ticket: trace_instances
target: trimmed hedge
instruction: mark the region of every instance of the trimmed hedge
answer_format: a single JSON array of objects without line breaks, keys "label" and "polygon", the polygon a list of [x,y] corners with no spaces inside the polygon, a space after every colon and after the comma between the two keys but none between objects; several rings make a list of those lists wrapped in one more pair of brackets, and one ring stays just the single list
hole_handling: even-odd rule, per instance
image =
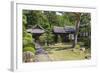
[{"label": "trimmed hedge", "polygon": [[29,51],[33,53],[35,53],[35,48],[31,47],[25,47],[24,49],[23,47],[23,52]]}]

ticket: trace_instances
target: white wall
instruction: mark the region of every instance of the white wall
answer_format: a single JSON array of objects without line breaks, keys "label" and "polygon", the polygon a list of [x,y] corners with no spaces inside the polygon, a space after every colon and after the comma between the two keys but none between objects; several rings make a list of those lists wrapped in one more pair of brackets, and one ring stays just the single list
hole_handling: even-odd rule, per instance
[{"label": "white wall", "polygon": [[[10,32],[11,34],[10,27],[10,16],[11,18],[10,9],[10,1],[12,0],[0,0],[0,73],[10,73],[11,71],[9,70],[10,66]],[[33,3],[40,3],[44,4],[44,3],[48,4],[46,3],[51,4],[62,4],[60,5],[65,4],[65,5],[68,4],[72,4],[72,3],[78,6],[81,4],[81,5],[90,6],[95,6],[97,7],[98,15],[98,26],[95,28],[97,28],[96,32],[95,32],[98,39],[96,43],[97,43],[96,49],[97,47],[98,49],[98,53],[97,51],[98,59],[98,66],[96,67],[88,67],[84,68],[86,67],[80,68],[68,68],[57,70],[59,69],[53,70],[47,70],[40,72],[41,71],[36,71],[36,73],[99,73],[100,63],[99,64],[100,58],[99,59],[100,53],[100,48],[99,44],[100,38],[100,32],[99,34],[100,28],[100,19],[99,21],[100,17],[100,13],[99,15],[100,11],[100,7],[99,2],[100,4],[99,0],[69,0],[69,3],[68,0],[31,0],[35,2]],[[34,70],[33,72],[35,73]]]}]

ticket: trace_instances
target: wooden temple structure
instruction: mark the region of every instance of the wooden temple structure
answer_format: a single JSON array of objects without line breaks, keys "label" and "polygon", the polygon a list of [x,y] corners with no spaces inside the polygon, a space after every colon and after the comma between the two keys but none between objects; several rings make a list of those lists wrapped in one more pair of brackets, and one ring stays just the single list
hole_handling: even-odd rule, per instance
[{"label": "wooden temple structure", "polygon": [[74,38],[75,28],[72,26],[68,26],[62,27],[54,26],[53,30],[53,34],[55,34],[55,41],[56,43],[60,35],[61,39],[62,37],[62,42],[67,42],[71,37],[72,41]]},{"label": "wooden temple structure", "polygon": [[33,28],[27,29],[27,32],[31,33],[33,38],[35,38],[35,42],[38,42],[39,38],[45,31],[46,30],[39,25],[34,25],[36,26],[31,27]]},{"label": "wooden temple structure", "polygon": [[[52,32],[52,34],[56,35],[55,36],[54,41],[57,42],[58,40],[59,35],[62,39],[62,42],[66,42],[70,39],[68,38],[71,37],[71,39],[74,39],[75,27],[73,26],[68,26],[62,27],[58,26],[54,26]],[[35,42],[38,42],[40,36],[44,33],[45,33],[45,29],[39,25],[37,25],[33,26],[31,29],[27,29],[27,32],[32,33],[30,34],[34,34],[31,36],[35,38]],[[70,35],[71,35],[73,36],[69,36]]]}]

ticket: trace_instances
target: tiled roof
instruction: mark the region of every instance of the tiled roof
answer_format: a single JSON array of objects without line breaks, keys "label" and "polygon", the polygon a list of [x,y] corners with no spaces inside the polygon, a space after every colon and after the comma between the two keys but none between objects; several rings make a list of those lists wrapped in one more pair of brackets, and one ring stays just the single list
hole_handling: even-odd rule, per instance
[{"label": "tiled roof", "polygon": [[62,27],[54,26],[53,30],[55,34],[56,33],[74,33],[75,32],[75,28],[72,26],[68,26]]}]

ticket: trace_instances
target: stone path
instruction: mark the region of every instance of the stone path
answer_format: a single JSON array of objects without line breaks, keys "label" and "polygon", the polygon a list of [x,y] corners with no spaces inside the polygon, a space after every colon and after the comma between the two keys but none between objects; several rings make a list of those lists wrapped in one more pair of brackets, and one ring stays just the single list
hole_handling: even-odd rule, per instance
[{"label": "stone path", "polygon": [[48,55],[48,53],[42,48],[43,47],[38,44],[37,45],[36,43],[37,47],[35,55],[35,62],[37,62],[48,61],[52,61]]}]

